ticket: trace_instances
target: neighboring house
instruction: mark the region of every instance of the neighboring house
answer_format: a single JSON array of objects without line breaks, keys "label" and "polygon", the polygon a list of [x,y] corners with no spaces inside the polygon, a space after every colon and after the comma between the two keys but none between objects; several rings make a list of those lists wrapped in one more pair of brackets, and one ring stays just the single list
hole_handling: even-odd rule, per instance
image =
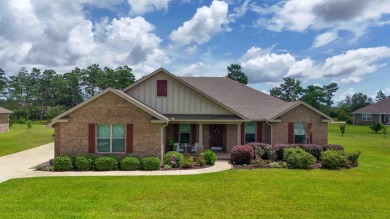
[{"label": "neighboring house", "polygon": [[331,118],[303,102],[286,102],[224,77],[177,77],[164,69],[160,68],[128,87],[122,91],[109,88],[53,119],[49,126],[55,128],[55,155],[96,153],[100,154],[111,153],[162,156],[166,150],[166,145],[169,140],[173,140],[191,145],[197,143],[207,149],[211,148],[225,152],[229,152],[233,146],[250,142],[279,143],[300,143],[327,144],[327,125]]},{"label": "neighboring house", "polygon": [[355,125],[364,124],[362,125],[369,124],[370,124],[374,122],[381,123],[388,125],[390,125],[390,98],[386,98],[376,103],[362,108],[353,112],[352,111],[353,119],[353,124]]},{"label": "neighboring house", "polygon": [[14,112],[11,111],[0,107],[0,133],[5,133],[9,131],[9,114]]}]

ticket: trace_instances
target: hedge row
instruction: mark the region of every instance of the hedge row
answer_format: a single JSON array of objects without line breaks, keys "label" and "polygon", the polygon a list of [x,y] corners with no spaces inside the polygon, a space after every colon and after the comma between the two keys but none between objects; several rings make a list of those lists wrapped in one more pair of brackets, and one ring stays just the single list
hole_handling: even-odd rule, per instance
[{"label": "hedge row", "polygon": [[133,157],[126,157],[121,160],[110,156],[97,157],[89,155],[83,155],[75,157],[67,156],[60,156],[55,158],[53,162],[53,169],[56,171],[65,171],[74,170],[84,171],[89,170],[108,171],[120,169],[129,171],[142,169],[143,170],[160,170],[160,159],[156,157],[147,157],[143,158]]}]

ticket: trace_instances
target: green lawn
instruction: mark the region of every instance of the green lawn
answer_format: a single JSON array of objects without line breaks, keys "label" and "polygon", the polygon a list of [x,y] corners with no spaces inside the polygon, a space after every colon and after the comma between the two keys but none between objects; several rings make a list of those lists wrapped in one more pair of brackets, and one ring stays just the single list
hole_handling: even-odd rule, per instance
[{"label": "green lawn", "polygon": [[384,139],[382,134],[372,134],[368,128],[348,126],[344,138],[339,135],[338,126],[333,124],[329,126],[330,142],[344,145],[347,150],[361,150],[360,166],[354,169],[344,170],[301,170],[279,169],[233,170],[210,174],[187,176],[95,177],[36,178],[11,180],[0,184],[0,206],[1,218],[48,218],[52,217],[69,218],[111,218],[115,217],[124,218],[134,217],[141,218],[207,218],[356,218],[388,218],[390,211],[390,138]]},{"label": "green lawn", "polygon": [[0,156],[2,156],[14,153],[35,147],[52,142],[52,134],[54,133],[54,129],[50,128],[47,128],[43,125],[38,122],[34,122],[32,128],[28,129],[26,124],[17,124],[15,123],[8,133],[0,133]]}]

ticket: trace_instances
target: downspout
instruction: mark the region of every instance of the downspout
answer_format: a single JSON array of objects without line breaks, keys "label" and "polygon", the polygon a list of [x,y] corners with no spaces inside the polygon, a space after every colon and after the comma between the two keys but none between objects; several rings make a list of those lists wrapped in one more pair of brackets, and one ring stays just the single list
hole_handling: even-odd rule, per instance
[{"label": "downspout", "polygon": [[167,125],[168,127],[168,122],[166,122],[166,124],[162,126],[161,127],[161,164],[163,163],[164,153],[164,129]]},{"label": "downspout", "polygon": [[272,124],[268,123],[267,119],[266,121],[266,124],[270,126],[271,130],[271,137],[270,141],[271,139],[270,143],[272,146],[273,141],[272,143],[273,139],[273,128]]}]

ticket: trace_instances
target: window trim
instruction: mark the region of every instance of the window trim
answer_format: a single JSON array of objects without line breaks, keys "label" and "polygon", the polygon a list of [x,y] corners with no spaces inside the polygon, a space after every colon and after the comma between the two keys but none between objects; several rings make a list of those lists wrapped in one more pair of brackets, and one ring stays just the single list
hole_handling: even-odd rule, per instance
[{"label": "window trim", "polygon": [[[254,142],[256,142],[257,138],[257,123],[255,122],[245,122],[244,125],[244,144],[250,143],[251,142],[247,142],[246,139],[246,135],[249,134],[254,134],[255,137],[253,138],[255,139]],[[246,128],[246,124],[248,124],[249,123],[253,123],[254,125],[254,133],[247,133]]]},{"label": "window trim", "polygon": [[[96,124],[95,128],[96,136],[96,153],[107,154],[107,153],[114,154],[121,154],[126,153],[126,147],[127,143],[126,136],[127,134],[126,129],[126,125],[124,124],[114,123],[112,124],[102,123],[100,124]],[[100,139],[109,139],[110,141],[110,151],[108,152],[99,152],[98,149],[98,140]],[[125,134],[123,138],[116,137],[113,137],[112,134],[112,126],[114,125],[122,125],[124,128],[124,132]],[[98,129],[99,125],[109,125],[110,129],[110,137],[98,137]],[[117,139],[121,140],[123,139],[124,141],[124,151],[122,152],[114,152],[112,151],[113,145],[113,140],[119,140]]]},{"label": "window trim", "polygon": [[[294,132],[293,134],[294,138],[293,140],[294,144],[305,144],[306,143],[307,135],[307,123],[303,123],[297,122],[292,124],[294,124]],[[304,135],[299,135],[295,134],[295,125],[297,124],[301,124],[303,125]],[[303,143],[301,142],[297,143],[299,142],[296,142],[296,136],[304,136],[303,141]]]},{"label": "window trim", "polygon": [[362,114],[361,118],[363,122],[364,121],[373,121],[372,118],[372,114]]}]

